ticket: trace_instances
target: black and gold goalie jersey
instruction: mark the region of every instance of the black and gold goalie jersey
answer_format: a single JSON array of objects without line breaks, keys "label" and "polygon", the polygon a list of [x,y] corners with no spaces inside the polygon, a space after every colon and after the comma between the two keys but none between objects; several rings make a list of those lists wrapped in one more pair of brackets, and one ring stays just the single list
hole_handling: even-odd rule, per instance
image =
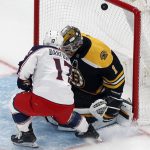
[{"label": "black and gold goalie jersey", "polygon": [[109,89],[117,92],[122,93],[125,80],[123,68],[119,60],[113,51],[107,46],[102,42],[97,39],[85,34],[82,34],[83,38],[83,44],[78,50],[75,55],[71,58],[72,65],[73,65],[71,82],[73,86],[74,86],[85,92],[89,93],[93,95],[101,94],[104,89]]}]

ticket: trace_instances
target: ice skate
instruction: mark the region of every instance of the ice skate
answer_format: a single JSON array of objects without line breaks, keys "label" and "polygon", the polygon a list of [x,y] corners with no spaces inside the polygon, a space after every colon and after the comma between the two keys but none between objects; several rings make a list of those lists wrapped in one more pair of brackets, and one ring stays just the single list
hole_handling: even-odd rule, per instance
[{"label": "ice skate", "polygon": [[12,135],[11,138],[11,142],[12,140],[13,144],[20,146],[30,147],[34,148],[38,148],[38,145],[35,143],[36,139],[35,135],[34,135],[33,131],[29,131],[27,132],[18,132],[20,133],[16,135]]},{"label": "ice skate", "polygon": [[84,133],[80,132],[76,132],[75,135],[80,138],[90,138],[95,139],[99,142],[102,142],[102,138],[101,140],[99,133],[94,129],[94,127],[90,124],[88,128],[87,132]]}]

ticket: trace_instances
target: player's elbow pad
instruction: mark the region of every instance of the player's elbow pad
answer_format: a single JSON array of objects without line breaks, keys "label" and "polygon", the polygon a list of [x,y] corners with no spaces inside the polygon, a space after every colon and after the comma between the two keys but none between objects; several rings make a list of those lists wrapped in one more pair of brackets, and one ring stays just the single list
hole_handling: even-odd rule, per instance
[{"label": "player's elbow pad", "polygon": [[18,88],[23,90],[26,91],[31,91],[32,89],[32,80],[31,79],[27,80],[23,80],[19,78],[17,80],[17,84]]}]

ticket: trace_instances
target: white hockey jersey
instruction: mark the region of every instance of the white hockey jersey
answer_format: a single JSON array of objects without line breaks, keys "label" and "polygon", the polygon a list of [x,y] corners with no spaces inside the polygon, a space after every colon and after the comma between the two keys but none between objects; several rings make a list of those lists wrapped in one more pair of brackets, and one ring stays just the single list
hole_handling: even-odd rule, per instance
[{"label": "white hockey jersey", "polygon": [[44,98],[56,103],[61,104],[67,104],[69,105],[74,103],[73,94],[71,90],[71,86],[68,81],[71,73],[71,66],[70,59],[66,56],[67,55],[55,47],[50,46],[46,47],[42,46],[35,49],[33,48],[25,58],[21,65],[20,66],[18,73],[20,79],[24,80],[28,79],[32,74],[33,93]]}]

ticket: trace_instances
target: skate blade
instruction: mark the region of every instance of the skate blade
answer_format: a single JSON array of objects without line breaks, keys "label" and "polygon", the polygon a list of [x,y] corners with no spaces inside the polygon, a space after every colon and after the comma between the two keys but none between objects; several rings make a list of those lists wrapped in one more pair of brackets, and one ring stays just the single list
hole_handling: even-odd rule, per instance
[{"label": "skate blade", "polygon": [[100,136],[96,139],[96,142],[100,143],[103,142],[103,141]]},{"label": "skate blade", "polygon": [[18,146],[21,146],[33,148],[39,148],[38,144],[36,143],[27,142],[21,143],[14,143],[14,142],[12,143]]},{"label": "skate blade", "polygon": [[100,136],[99,137],[95,139],[96,138],[87,138],[85,139],[86,143],[90,144],[90,145],[102,143],[103,141]]}]

